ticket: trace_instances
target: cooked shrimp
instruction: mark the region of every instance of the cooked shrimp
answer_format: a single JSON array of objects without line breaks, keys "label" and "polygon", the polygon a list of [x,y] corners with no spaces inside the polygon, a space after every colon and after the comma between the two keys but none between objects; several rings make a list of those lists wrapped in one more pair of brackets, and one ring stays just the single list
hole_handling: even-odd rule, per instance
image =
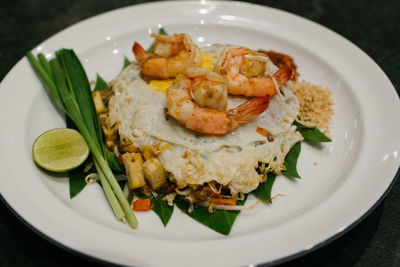
[{"label": "cooked shrimp", "polygon": [[208,107],[214,109],[222,110],[226,110],[227,106],[227,79],[223,76],[214,72],[202,68],[194,67],[188,67],[185,72],[187,76],[191,79],[192,83],[190,87],[191,96],[194,100],[198,104],[203,107]]},{"label": "cooked shrimp", "polygon": [[213,109],[205,107],[202,107],[192,98],[191,89],[192,84],[196,82],[196,76],[194,79],[190,78],[186,75],[179,75],[176,79],[174,85],[168,88],[167,92],[168,108],[168,113],[187,128],[200,133],[206,134],[221,135],[226,134],[236,129],[242,124],[247,122],[252,118],[262,113],[267,109],[269,102],[269,96],[263,96],[254,98],[235,108],[227,111]]},{"label": "cooked shrimp", "polygon": [[285,67],[279,70],[272,77],[265,77],[266,68],[265,59],[265,55],[259,54],[247,48],[238,46],[231,46],[224,49],[219,56],[219,60],[215,66],[215,71],[224,75],[228,78],[228,93],[237,95],[252,96],[262,96],[266,95],[273,96],[278,92],[274,81],[274,78],[279,87],[283,85],[292,77],[292,71],[289,67]]},{"label": "cooked shrimp", "polygon": [[155,39],[152,53],[147,53],[139,43],[135,42],[132,49],[136,59],[141,64],[142,72],[145,75],[151,78],[164,79],[176,77],[176,75],[182,72],[188,67],[192,65],[199,66],[201,62],[201,49],[195,44],[193,42],[189,35],[185,34],[175,34],[170,36],[159,34],[161,35],[151,34]]},{"label": "cooked shrimp", "polygon": [[273,64],[280,68],[287,66],[291,68],[293,72],[293,76],[291,79],[292,81],[296,81],[299,74],[297,71],[297,66],[292,57],[286,54],[281,53],[271,50],[267,51],[263,50],[258,50],[258,52],[262,54],[266,54]]}]

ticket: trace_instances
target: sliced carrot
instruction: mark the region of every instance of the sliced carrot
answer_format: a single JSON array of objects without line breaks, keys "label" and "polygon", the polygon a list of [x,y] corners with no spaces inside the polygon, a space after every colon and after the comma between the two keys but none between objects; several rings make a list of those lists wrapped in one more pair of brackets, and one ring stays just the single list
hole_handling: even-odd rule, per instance
[{"label": "sliced carrot", "polygon": [[219,198],[221,199],[212,199],[211,203],[212,202],[215,205],[225,205],[234,206],[236,205],[236,201],[232,199],[225,199]]},{"label": "sliced carrot", "polygon": [[258,133],[265,137],[267,137],[268,133],[266,130],[260,127],[257,127],[256,130]]},{"label": "sliced carrot", "polygon": [[122,155],[124,154],[120,153],[117,158],[120,165],[123,165]]},{"label": "sliced carrot", "polygon": [[151,200],[150,198],[147,198],[143,199],[138,199],[133,202],[133,210],[136,211],[147,211],[151,209],[152,209]]}]

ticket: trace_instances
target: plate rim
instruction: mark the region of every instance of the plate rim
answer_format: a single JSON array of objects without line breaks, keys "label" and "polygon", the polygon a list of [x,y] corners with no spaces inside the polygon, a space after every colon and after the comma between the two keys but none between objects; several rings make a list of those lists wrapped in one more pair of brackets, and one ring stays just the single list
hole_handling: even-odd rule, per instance
[{"label": "plate rim", "polygon": [[[347,227],[342,231],[320,243],[309,249],[305,249],[297,253],[275,260],[264,263],[277,264],[295,258],[313,251],[343,235],[351,229],[371,213],[385,197],[396,181],[399,175],[400,167],[399,167],[394,177],[384,193],[383,193],[375,204],[357,220]],[[260,7],[282,12],[302,19],[312,23],[329,31],[354,46],[372,61],[382,72],[386,77],[394,89],[394,86],[380,67],[372,58],[353,43],[347,39],[326,27],[315,22],[295,14],[274,8],[243,2],[219,1],[211,1],[214,3],[221,4],[247,5],[255,7]],[[5,204],[21,221],[35,232],[49,241],[54,244],[75,254],[82,255],[91,259],[99,260],[101,262],[109,262],[96,257],[84,253],[73,249],[60,243],[57,245],[58,241],[53,239],[31,225],[11,207],[0,192],[0,198]],[[61,34],[68,29],[73,27],[77,27],[80,23],[120,10],[148,5],[157,5],[161,3],[167,4],[171,2],[181,2],[179,1],[169,1],[165,2],[146,3],[119,8],[102,13],[71,25],[46,39],[37,46],[39,46],[45,43],[50,39],[57,35]],[[7,77],[23,59],[22,57],[6,75],[3,80],[4,81]],[[191,1],[189,2],[198,4],[200,1]]]},{"label": "plate rim", "polygon": [[[257,263],[257,265],[260,264],[275,265],[284,263],[294,259],[299,258],[319,249],[325,246],[346,234],[354,228],[373,212],[380,204],[385,198],[392,188],[395,183],[399,178],[400,174],[400,166],[391,183],[387,189],[377,202],[365,213],[358,219],[342,231],[338,232],[334,235],[310,248],[301,250],[293,254],[279,258],[274,260]],[[120,265],[113,262],[90,255],[65,245],[58,241],[52,238],[45,233],[39,230],[34,226],[25,220],[21,215],[16,212],[0,193],[0,199],[12,214],[17,217],[19,221],[29,229],[42,238],[52,244],[62,249],[67,252],[90,261],[102,264],[111,264],[116,266]]]}]

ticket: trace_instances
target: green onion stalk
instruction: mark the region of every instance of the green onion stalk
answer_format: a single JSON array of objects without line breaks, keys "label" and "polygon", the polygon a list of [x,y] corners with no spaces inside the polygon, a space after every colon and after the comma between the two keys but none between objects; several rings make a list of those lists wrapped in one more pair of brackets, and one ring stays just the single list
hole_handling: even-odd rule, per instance
[{"label": "green onion stalk", "polygon": [[62,49],[57,51],[54,59],[47,61],[46,57],[39,53],[36,59],[30,51],[26,55],[32,67],[43,83],[48,89],[60,107],[71,119],[75,124],[88,145],[105,194],[116,217],[123,222],[127,221],[132,228],[137,228],[137,220],[113,173],[106,156],[107,150],[104,145],[102,131],[97,115],[93,101],[89,82],[85,72],[78,58],[73,50]]}]

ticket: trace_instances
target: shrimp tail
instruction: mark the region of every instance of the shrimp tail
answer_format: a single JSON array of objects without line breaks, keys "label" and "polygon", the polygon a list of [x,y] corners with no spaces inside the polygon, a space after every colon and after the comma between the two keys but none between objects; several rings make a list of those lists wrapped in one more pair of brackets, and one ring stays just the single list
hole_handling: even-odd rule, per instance
[{"label": "shrimp tail", "polygon": [[246,102],[235,108],[228,111],[229,116],[229,118],[230,116],[235,130],[241,124],[247,122],[252,118],[260,114],[265,111],[268,107],[269,103],[269,97],[267,94],[266,96],[262,96],[256,97]]},{"label": "shrimp tail", "polygon": [[289,67],[285,65],[285,66],[278,70],[273,76],[276,79],[280,86],[284,85],[287,82],[293,78],[293,74],[294,74],[293,70]]},{"label": "shrimp tail", "polygon": [[133,53],[135,57],[138,62],[142,62],[147,59],[149,55],[146,51],[139,43],[135,42],[132,48]]}]

